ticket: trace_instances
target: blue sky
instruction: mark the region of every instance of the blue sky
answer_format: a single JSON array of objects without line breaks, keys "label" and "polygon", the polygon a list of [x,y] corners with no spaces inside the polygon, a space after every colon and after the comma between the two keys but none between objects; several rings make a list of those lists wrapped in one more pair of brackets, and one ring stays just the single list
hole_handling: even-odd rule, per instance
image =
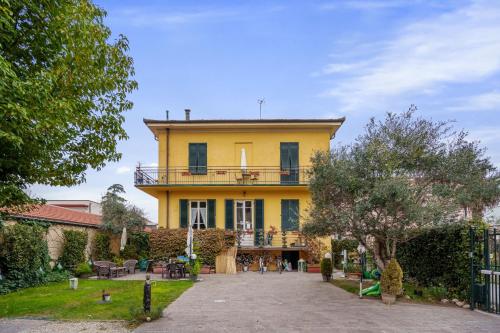
[{"label": "blue sky", "polygon": [[139,89],[130,96],[135,108],[126,114],[125,128],[130,138],[118,145],[123,157],[119,163],[111,163],[99,172],[88,170],[86,184],[70,188],[35,186],[30,190],[33,194],[49,199],[89,199],[98,201],[109,185],[119,182],[125,186],[127,199],[143,209],[153,221],[157,221],[157,204],[155,199],[133,188],[133,171],[137,163],[156,164],[157,147],[152,135],[142,122],[143,118],[164,118],[168,108],[171,119],[182,119],[184,108],[192,108],[192,118],[254,118],[259,117],[257,99],[264,96],[263,118],[320,118],[345,116],[347,121],[337,134],[333,144],[350,143],[363,129],[370,117],[382,118],[386,111],[399,112],[416,103],[420,115],[438,120],[456,120],[455,126],[469,131],[471,139],[480,140],[496,165],[500,166],[500,11],[500,1],[378,1],[185,1],[97,1],[109,13],[105,21],[115,35],[124,34],[129,38]]}]

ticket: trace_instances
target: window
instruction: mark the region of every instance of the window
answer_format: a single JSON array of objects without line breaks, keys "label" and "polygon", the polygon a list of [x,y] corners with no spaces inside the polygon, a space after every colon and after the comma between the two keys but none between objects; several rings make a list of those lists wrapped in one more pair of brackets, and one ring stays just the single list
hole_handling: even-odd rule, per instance
[{"label": "window", "polygon": [[207,174],[207,143],[189,143],[189,171],[193,174]]},{"label": "window", "polygon": [[208,224],[207,223],[207,201],[190,201],[190,218],[191,224],[194,229],[206,229]]},{"label": "window", "polygon": [[280,167],[282,171],[281,178],[281,183],[288,183],[293,184],[298,183],[299,179],[299,175],[298,171],[299,165],[299,146],[297,142],[281,142],[280,145]]},{"label": "window", "polygon": [[282,231],[297,231],[299,228],[299,200],[292,199],[290,200],[281,200],[281,225]]},{"label": "window", "polygon": [[248,230],[253,230],[253,201],[247,200],[243,201],[236,201],[236,214],[237,230],[247,231]]}]

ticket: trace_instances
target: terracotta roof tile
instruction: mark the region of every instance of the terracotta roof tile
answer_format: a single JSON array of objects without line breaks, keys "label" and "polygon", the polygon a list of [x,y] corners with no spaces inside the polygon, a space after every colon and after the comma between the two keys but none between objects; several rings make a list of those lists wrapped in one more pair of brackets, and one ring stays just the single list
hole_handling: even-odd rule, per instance
[{"label": "terracotta roof tile", "polygon": [[101,216],[84,212],[80,212],[65,208],[52,205],[41,205],[29,211],[27,211],[17,215],[17,216],[21,217],[41,219],[64,223],[87,225],[97,226],[101,224],[102,218]]}]

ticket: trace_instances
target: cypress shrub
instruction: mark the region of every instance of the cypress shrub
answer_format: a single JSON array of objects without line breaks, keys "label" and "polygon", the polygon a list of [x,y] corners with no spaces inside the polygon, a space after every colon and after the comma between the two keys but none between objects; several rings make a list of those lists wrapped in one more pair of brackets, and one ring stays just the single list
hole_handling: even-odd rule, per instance
[{"label": "cypress shrub", "polygon": [[60,257],[60,261],[64,268],[69,270],[74,271],[79,264],[85,261],[85,250],[87,243],[87,239],[88,237],[86,232],[71,230],[63,230],[64,238],[64,243],[62,256]]},{"label": "cypress shrub", "polygon": [[332,273],[332,260],[328,258],[323,258],[321,261],[320,266],[321,274],[324,275],[330,276]]},{"label": "cypress shrub", "polygon": [[416,281],[419,286],[426,287],[443,287],[448,290],[449,297],[456,297],[462,299],[466,299],[470,289],[469,252],[469,241],[468,226],[464,224],[455,224],[429,229],[424,231],[416,237],[400,245],[397,252],[397,257],[403,270],[406,281]]},{"label": "cypress shrub", "polygon": [[389,263],[382,273],[381,278],[380,285],[383,293],[385,293],[396,296],[401,294],[403,289],[402,288],[403,272],[397,260],[393,258]]}]

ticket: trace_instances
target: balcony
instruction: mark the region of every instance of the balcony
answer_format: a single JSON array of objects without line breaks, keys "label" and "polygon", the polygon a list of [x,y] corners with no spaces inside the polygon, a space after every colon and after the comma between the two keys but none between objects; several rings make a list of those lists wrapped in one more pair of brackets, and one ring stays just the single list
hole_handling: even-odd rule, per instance
[{"label": "balcony", "polygon": [[256,249],[279,250],[308,250],[308,244],[307,239],[303,234],[298,231],[275,230],[267,232],[262,229],[258,229],[254,230],[247,230],[245,231],[239,230],[235,232],[236,238],[236,244],[239,249]]},{"label": "balcony", "polygon": [[286,186],[303,186],[309,184],[309,168],[303,167],[283,170],[279,167],[247,167],[245,170],[240,167],[218,167],[198,168],[194,170],[189,168],[163,168],[137,167],[135,173],[134,178],[136,186],[224,186],[273,186],[277,185]]}]

